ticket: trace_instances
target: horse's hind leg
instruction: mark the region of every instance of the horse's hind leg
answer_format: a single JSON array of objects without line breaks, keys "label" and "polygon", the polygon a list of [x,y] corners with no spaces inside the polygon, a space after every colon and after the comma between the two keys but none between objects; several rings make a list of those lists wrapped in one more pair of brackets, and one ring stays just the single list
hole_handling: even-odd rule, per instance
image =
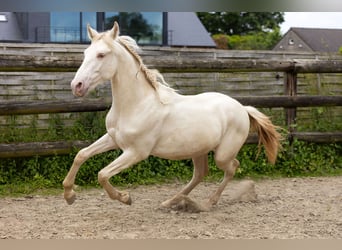
[{"label": "horse's hind leg", "polygon": [[191,180],[180,192],[170,199],[163,202],[161,206],[166,207],[168,208],[178,203],[185,196],[183,195],[188,195],[203,179],[208,173],[208,156],[206,155],[201,155],[203,156],[196,157],[192,159],[193,161],[194,169],[193,176]]},{"label": "horse's hind leg", "polygon": [[223,180],[220,184],[218,188],[210,197],[208,203],[208,207],[210,207],[216,204],[217,204],[218,201],[223,191],[227,185],[230,180],[232,180],[237,168],[238,168],[240,164],[238,160],[236,159],[234,159],[230,161],[223,165],[220,165],[219,169],[220,168],[224,170],[224,176]]},{"label": "horse's hind leg", "polygon": [[217,167],[224,171],[224,177],[218,188],[210,197],[207,206],[210,207],[217,203],[224,189],[228,183],[233,177],[236,171],[240,164],[238,160],[234,159],[242,146],[248,134],[244,135],[236,133],[231,132],[233,133],[226,134],[221,143],[215,151],[215,160]]}]

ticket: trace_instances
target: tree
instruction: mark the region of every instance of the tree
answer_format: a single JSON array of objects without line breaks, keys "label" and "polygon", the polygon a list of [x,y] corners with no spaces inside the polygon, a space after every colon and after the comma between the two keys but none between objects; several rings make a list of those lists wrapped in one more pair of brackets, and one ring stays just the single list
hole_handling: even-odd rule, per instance
[{"label": "tree", "polygon": [[274,45],[278,42],[281,37],[280,29],[280,25],[284,20],[284,12],[198,12],[197,14],[205,27],[211,33],[213,38],[216,43],[218,48],[222,49],[257,50],[265,50],[272,49]]},{"label": "tree", "polygon": [[141,13],[137,12],[119,12],[118,14],[114,16],[108,17],[105,23],[105,29],[107,30],[112,28],[112,24],[116,21],[120,24],[120,32],[123,34],[133,37],[138,43],[141,38],[148,37],[153,37],[153,26],[149,24],[148,23]]},{"label": "tree", "polygon": [[278,28],[280,28],[280,24],[284,22],[284,12],[197,12],[197,14],[203,24],[206,28],[212,35],[216,34],[237,35],[244,35],[252,33],[261,32],[269,32]]}]

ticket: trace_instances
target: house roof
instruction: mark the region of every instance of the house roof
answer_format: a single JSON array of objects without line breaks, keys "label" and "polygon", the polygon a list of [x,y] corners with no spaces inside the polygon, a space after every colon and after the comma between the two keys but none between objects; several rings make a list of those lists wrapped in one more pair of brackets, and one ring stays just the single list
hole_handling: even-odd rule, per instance
[{"label": "house roof", "polygon": [[297,34],[297,36],[301,38],[313,51],[328,52],[337,52],[342,45],[342,29],[334,29],[312,28],[300,28],[292,27],[288,32],[292,31]]},{"label": "house roof", "polygon": [[194,12],[168,12],[168,27],[169,35],[168,33],[169,39],[168,44],[172,46],[193,46],[212,47],[216,47],[216,45],[209,33]]}]

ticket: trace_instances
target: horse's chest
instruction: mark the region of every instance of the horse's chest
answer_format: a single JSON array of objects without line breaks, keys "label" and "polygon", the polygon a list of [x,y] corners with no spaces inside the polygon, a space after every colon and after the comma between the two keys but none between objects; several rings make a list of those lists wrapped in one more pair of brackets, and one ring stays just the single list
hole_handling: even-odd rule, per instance
[{"label": "horse's chest", "polygon": [[108,134],[111,136],[118,146],[122,149],[129,147],[133,145],[137,145],[144,144],[148,148],[151,144],[153,146],[158,137],[157,134],[162,124],[163,119],[158,115],[150,110],[147,113],[142,107],[135,112],[127,114],[126,112],[125,114],[112,110],[110,110],[106,118],[106,126]]},{"label": "horse's chest", "polygon": [[119,147],[119,148],[124,149],[130,147],[130,145],[134,144],[135,138],[139,137],[138,136],[138,132],[133,129],[133,130],[126,129],[128,128],[124,128],[117,126],[119,127],[115,127],[107,128],[107,132]]},{"label": "horse's chest", "polygon": [[106,122],[106,126],[107,132],[113,139],[118,146],[122,149],[128,148],[129,147],[134,144],[137,139],[141,137],[142,132],[141,130],[141,126],[136,126],[139,125],[135,123],[130,120],[124,119],[116,119],[112,117],[108,116],[107,115]]}]

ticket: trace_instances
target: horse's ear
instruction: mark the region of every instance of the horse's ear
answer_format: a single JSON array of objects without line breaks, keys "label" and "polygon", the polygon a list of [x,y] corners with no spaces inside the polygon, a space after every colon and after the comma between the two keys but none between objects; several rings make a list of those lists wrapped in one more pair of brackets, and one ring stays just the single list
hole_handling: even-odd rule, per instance
[{"label": "horse's ear", "polygon": [[99,34],[98,33],[96,30],[92,29],[90,25],[88,23],[87,26],[87,30],[89,39],[92,41],[95,36]]},{"label": "horse's ear", "polygon": [[115,20],[113,27],[110,31],[110,33],[111,37],[115,40],[119,35],[119,26],[117,22]]}]

